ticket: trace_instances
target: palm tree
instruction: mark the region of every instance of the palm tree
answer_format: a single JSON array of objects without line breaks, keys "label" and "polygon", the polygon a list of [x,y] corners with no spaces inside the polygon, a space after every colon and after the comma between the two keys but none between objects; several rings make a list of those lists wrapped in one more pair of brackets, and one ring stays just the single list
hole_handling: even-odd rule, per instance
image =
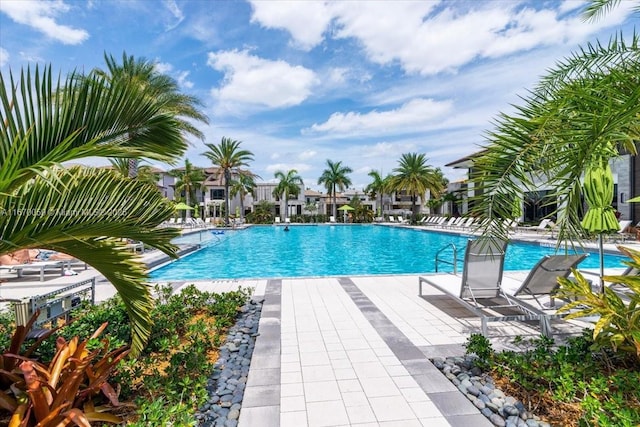
[{"label": "palm tree", "polygon": [[[175,190],[178,193],[185,192],[185,203],[191,207],[191,200],[197,200],[196,191],[204,189],[205,174],[201,168],[194,167],[188,159],[185,159],[185,165],[183,169],[176,169],[169,172],[170,176],[177,178],[174,184]],[[185,215],[189,216],[189,210]]]},{"label": "palm tree", "polygon": [[383,178],[379,172],[374,169],[367,174],[374,180],[365,187],[364,191],[373,199],[379,195],[380,200],[379,204],[380,208],[379,215],[382,215],[383,211],[383,197],[385,193],[389,183],[390,176]]},{"label": "palm tree", "polygon": [[435,169],[428,165],[426,156],[424,154],[410,153],[404,153],[399,161],[399,166],[393,170],[395,173],[391,179],[389,185],[391,190],[396,191],[404,191],[410,194],[412,203],[412,222],[415,221],[417,213],[417,197],[423,198],[428,189],[432,194],[439,195],[443,190],[442,181],[439,177]]},{"label": "palm tree", "polygon": [[29,68],[21,71],[16,82],[12,73],[7,81],[0,70],[0,167],[0,212],[29,212],[29,215],[0,215],[0,255],[21,249],[40,248],[63,252],[82,260],[96,269],[117,289],[126,307],[132,323],[132,343],[134,354],[142,349],[150,333],[151,321],[149,315],[153,302],[146,281],[146,266],[124,247],[123,237],[138,240],[175,258],[177,249],[170,241],[179,234],[176,229],[156,227],[173,214],[173,207],[156,189],[142,182],[122,177],[110,170],[82,167],[64,168],[63,163],[90,157],[150,158],[164,162],[172,162],[185,151],[186,145],[177,122],[137,87],[116,82],[108,85],[99,75],[81,76],[73,73],[64,79],[52,79],[52,66],[36,67],[34,72]]},{"label": "palm tree", "polygon": [[[549,214],[557,218],[558,242],[580,238],[583,232],[580,222],[582,204],[581,177],[590,166],[598,163],[603,164],[623,153],[637,154],[636,145],[640,137],[640,53],[638,36],[634,35],[631,44],[626,44],[622,38],[613,37],[608,45],[591,45],[559,63],[544,77],[513,115],[501,114],[496,123],[496,129],[489,134],[486,149],[474,164],[473,185],[481,195],[476,198],[474,208],[475,214],[496,218],[507,218],[512,208],[513,197],[520,197],[523,192],[537,191],[536,182],[543,178],[555,191],[548,196],[557,201],[555,211]],[[506,238],[506,230],[493,228],[485,232]]]},{"label": "palm tree", "polygon": [[[158,182],[160,178],[159,174],[153,171],[153,168],[149,165],[138,165],[136,179],[139,181],[155,186],[157,189]],[[109,160],[113,168],[116,172],[124,177],[129,177],[129,159],[123,158],[110,158]]]},{"label": "palm tree", "polygon": [[240,168],[248,166],[248,162],[253,160],[253,152],[246,150],[241,150],[240,147],[241,142],[229,138],[223,137],[219,145],[208,143],[204,145],[210,150],[201,154],[208,158],[215,166],[220,168],[224,178],[225,194],[225,224],[229,226],[230,198],[229,188],[231,184],[232,174],[241,174],[242,172]]},{"label": "palm tree", "polygon": [[240,196],[240,215],[241,220],[244,220],[244,198],[249,194],[254,195],[255,190],[257,186],[255,179],[258,176],[248,172],[242,171],[236,180],[232,180],[231,183],[230,193],[231,197]]},{"label": "palm tree", "polygon": [[351,180],[347,175],[353,172],[351,168],[346,166],[342,166],[342,161],[334,162],[328,159],[326,160],[327,168],[323,172],[321,176],[318,180],[318,185],[324,184],[329,195],[333,197],[332,214],[334,218],[337,217],[337,197],[336,190],[344,191],[351,184]]},{"label": "palm tree", "polygon": [[[204,134],[191,123],[195,121],[208,123],[208,117],[198,109],[204,104],[197,98],[180,92],[177,82],[169,76],[158,72],[156,64],[144,58],[136,58],[123,52],[121,64],[113,56],[104,54],[107,70],[95,69],[93,73],[106,79],[112,84],[118,82],[134,85],[144,92],[146,96],[155,101],[162,112],[167,113],[175,119],[180,130],[185,134],[190,134],[204,141]],[[137,159],[132,157],[129,161],[129,176],[134,178],[137,174]]]},{"label": "palm tree", "polygon": [[286,222],[289,196],[298,196],[300,192],[300,187],[303,183],[302,178],[298,175],[297,170],[291,169],[286,174],[281,171],[275,172],[275,178],[279,180],[273,191],[273,195],[281,198],[284,196],[285,207],[284,212],[284,219]]}]

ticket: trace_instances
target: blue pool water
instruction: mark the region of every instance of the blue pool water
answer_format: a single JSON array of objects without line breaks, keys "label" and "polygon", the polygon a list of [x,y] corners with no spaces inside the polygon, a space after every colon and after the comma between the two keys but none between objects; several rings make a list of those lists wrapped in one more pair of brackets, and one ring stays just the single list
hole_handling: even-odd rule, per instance
[{"label": "blue pool water", "polygon": [[[282,226],[254,226],[244,230],[228,230],[218,236],[209,231],[181,238],[183,242],[201,242],[205,249],[151,272],[151,278],[158,281],[235,278],[264,278],[427,273],[435,271],[434,256],[437,250],[452,242],[458,249],[458,255],[461,260],[469,237],[435,232],[426,232],[412,229],[369,225],[341,226],[315,226],[292,226],[287,233]],[[538,244],[513,243],[508,246],[505,262],[505,270],[529,270],[543,255],[554,253],[554,247],[543,247]],[[621,268],[624,257],[606,254],[605,265],[612,268]],[[580,268],[595,268],[599,266],[597,253],[593,253],[580,264]]]}]

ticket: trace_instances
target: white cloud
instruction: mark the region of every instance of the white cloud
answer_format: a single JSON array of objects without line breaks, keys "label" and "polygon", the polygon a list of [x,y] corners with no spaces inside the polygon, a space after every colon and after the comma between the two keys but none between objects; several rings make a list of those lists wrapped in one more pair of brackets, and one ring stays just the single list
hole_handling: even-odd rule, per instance
[{"label": "white cloud", "polygon": [[0,67],[2,67],[6,64],[8,63],[10,57],[9,52],[5,49],[1,47],[0,48]]},{"label": "white cloud", "polygon": [[207,64],[216,70],[223,72],[225,76],[221,87],[212,89],[212,95],[228,109],[233,110],[233,104],[241,104],[272,108],[281,108],[299,105],[311,95],[312,87],[317,84],[318,80],[314,72],[306,68],[289,64],[282,60],[273,61],[250,55],[248,51],[233,50],[229,51],[209,52]]},{"label": "white cloud", "polygon": [[189,71],[182,71],[177,74],[177,75],[176,79],[179,85],[185,88],[189,89],[193,88],[194,84],[192,81],[188,80],[188,77],[190,73]]},{"label": "white cloud", "polygon": [[48,37],[59,41],[65,44],[77,45],[83,42],[89,37],[89,33],[82,29],[73,28],[69,26],[58,24],[55,19],[58,16],[69,11],[70,7],[61,0],[54,1],[3,1],[1,11],[8,15],[13,20],[18,23],[29,26],[36,30],[41,32]]},{"label": "white cloud", "polygon": [[415,144],[404,142],[380,142],[373,145],[364,145],[359,148],[361,155],[366,158],[395,158],[398,152],[409,152],[415,149]]},{"label": "white cloud", "polygon": [[296,1],[276,2],[252,1],[254,13],[251,20],[270,28],[280,28],[289,32],[294,42],[308,49],[321,43],[325,35],[339,39],[353,38],[359,42],[369,60],[380,65],[398,64],[408,73],[431,75],[443,72],[456,72],[458,68],[477,59],[501,57],[545,46],[578,42],[601,29],[622,23],[629,12],[629,2],[614,9],[595,24],[584,22],[581,16],[569,16],[584,6],[584,1],[567,0],[552,7],[540,7],[540,3],[534,3],[538,8],[528,7],[521,2],[471,2],[468,8],[459,8],[456,3],[432,1],[306,2]]},{"label": "white cloud", "polygon": [[252,23],[256,22],[267,28],[283,29],[289,32],[293,38],[294,45],[303,49],[309,50],[319,44],[323,39],[323,35],[332,18],[331,12],[324,1],[301,1],[297,0],[283,1],[273,1],[251,0],[253,11],[251,19]]},{"label": "white cloud", "polygon": [[304,151],[298,155],[298,159],[302,160],[303,161],[311,159],[317,156],[317,151],[313,150],[306,150]]},{"label": "white cloud", "polygon": [[274,173],[278,171],[285,172],[285,173],[290,170],[295,169],[299,174],[307,171],[311,169],[310,165],[303,163],[279,163],[267,165],[265,169],[269,172]]},{"label": "white cloud", "polygon": [[193,88],[194,84],[192,81],[188,80],[188,77],[190,73],[189,71],[174,71],[173,65],[169,63],[157,62],[154,65],[155,70],[159,73],[168,75],[173,77],[181,87],[189,89]]},{"label": "white cloud", "polygon": [[178,6],[174,0],[164,0],[164,4],[171,14],[176,21],[166,26],[166,31],[169,31],[177,27],[184,19],[184,15],[182,11]]},{"label": "white cloud", "polygon": [[435,101],[431,99],[414,99],[393,110],[381,111],[376,110],[363,114],[357,112],[339,113],[333,113],[326,122],[319,124],[313,124],[310,128],[303,130],[303,133],[330,133],[332,138],[359,135],[359,136],[368,135],[394,134],[412,132],[423,128],[430,123],[438,122],[452,111],[452,101]]}]

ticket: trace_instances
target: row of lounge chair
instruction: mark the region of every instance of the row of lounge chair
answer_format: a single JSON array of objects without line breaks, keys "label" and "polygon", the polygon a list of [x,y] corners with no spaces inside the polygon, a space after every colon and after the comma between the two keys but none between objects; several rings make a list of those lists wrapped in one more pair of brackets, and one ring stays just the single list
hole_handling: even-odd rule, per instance
[{"label": "row of lounge chair", "polygon": [[491,238],[481,238],[469,241],[466,249],[462,276],[450,274],[419,277],[419,295],[423,297],[423,285],[431,286],[453,298],[457,302],[481,318],[482,335],[487,335],[488,322],[538,320],[543,335],[551,336],[550,319],[562,317],[556,313],[554,293],[558,288],[558,277],[569,277],[572,270],[585,258],[587,254],[544,256],[534,267],[523,282],[502,276],[507,242]]}]

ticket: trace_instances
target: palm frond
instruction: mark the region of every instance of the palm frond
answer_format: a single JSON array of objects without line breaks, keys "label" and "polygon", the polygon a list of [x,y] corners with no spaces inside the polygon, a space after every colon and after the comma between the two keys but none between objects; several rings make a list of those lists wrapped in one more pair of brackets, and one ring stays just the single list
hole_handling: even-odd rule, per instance
[{"label": "palm frond", "polygon": [[174,118],[162,112],[154,101],[145,96],[140,89],[123,83],[107,85],[104,79],[98,76],[82,77],[72,73],[64,81],[59,78],[54,83],[50,65],[41,70],[37,66],[33,75],[30,68],[21,71],[17,82],[10,71],[9,82],[0,72],[0,127],[0,163],[4,164],[16,149],[14,143],[23,139],[27,147],[21,147],[23,155],[17,169],[37,168],[45,164],[59,163],[90,156],[129,157],[147,157],[168,162],[182,155],[187,146]]},{"label": "palm frond", "polygon": [[135,239],[175,257],[176,247],[169,241],[180,233],[176,230],[166,228],[158,229],[157,225],[173,214],[173,206],[160,195],[154,187],[138,181],[128,179],[108,170],[75,167],[71,169],[54,168],[40,179],[30,181],[21,186],[9,196],[0,196],[0,208],[5,215],[0,216],[0,254],[10,252],[18,248],[41,248],[64,252],[88,263],[105,276],[121,294],[131,317],[134,333],[134,347],[139,351],[148,336],[150,321],[148,314],[152,302],[145,284],[146,267],[135,255],[125,248],[126,238]]}]

